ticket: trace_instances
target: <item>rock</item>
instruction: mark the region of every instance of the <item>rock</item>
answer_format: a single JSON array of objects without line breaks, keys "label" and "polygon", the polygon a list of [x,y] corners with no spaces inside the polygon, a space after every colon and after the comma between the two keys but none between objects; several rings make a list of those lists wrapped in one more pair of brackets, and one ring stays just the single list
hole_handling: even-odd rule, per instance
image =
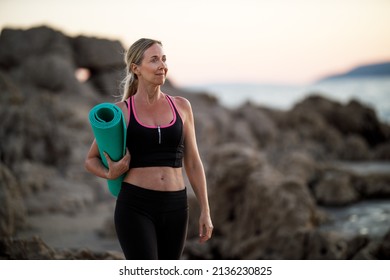
[{"label": "rock", "polygon": [[12,239],[0,239],[0,259],[7,260],[46,260],[55,259],[56,254],[54,250],[47,245],[38,237],[34,237],[28,240]]},{"label": "rock", "polygon": [[381,144],[376,147],[374,151],[374,156],[372,157],[378,160],[385,161],[389,161],[390,159],[390,142],[388,141],[389,142],[383,143]]},{"label": "rock", "polygon": [[97,252],[87,249],[82,249],[78,250],[68,250],[58,251],[56,254],[55,259],[60,260],[123,260],[125,259],[123,253],[115,251]]},{"label": "rock", "polygon": [[210,243],[201,244],[195,239],[191,239],[193,240],[188,240],[185,245],[185,248],[183,254],[182,259],[193,260],[204,260],[215,259],[215,257],[212,252],[212,250],[210,247]]},{"label": "rock", "polygon": [[81,36],[79,36],[73,39],[72,38],[72,43],[74,52],[75,60],[77,67],[90,69],[92,71],[106,70],[111,70],[119,67],[123,69],[125,68],[124,56],[125,50],[122,45],[119,41],[115,40],[114,41],[101,38]]},{"label": "rock", "polygon": [[[0,152],[4,163],[12,165],[21,162],[25,159],[45,164],[49,164],[65,163],[71,144],[67,141],[67,137],[61,134],[59,127],[59,122],[56,104],[59,100],[47,93],[43,93],[32,96],[35,92],[31,90],[28,95],[21,96],[23,102],[12,104],[2,102],[0,105],[0,116],[2,120],[2,124],[0,128],[0,135],[1,139]],[[7,96],[1,98],[6,101]],[[8,94],[7,91],[3,94]],[[12,97],[7,98],[12,99]]]},{"label": "rock", "polygon": [[378,251],[377,258],[383,260],[389,260],[390,258],[390,230],[383,238],[379,246]]},{"label": "rock", "polygon": [[50,188],[50,183],[48,182],[48,178],[53,178],[57,172],[54,168],[46,165],[31,161],[27,160],[22,160],[14,167],[14,171],[18,176],[18,180],[20,184],[20,187],[23,197],[27,197],[33,195]]},{"label": "rock", "polygon": [[118,69],[118,67],[108,70],[104,70],[92,71],[89,80],[94,86],[96,91],[101,94],[111,97],[119,101],[123,91],[123,87],[122,82],[124,78],[123,72],[122,68]]},{"label": "rock", "polygon": [[15,235],[17,231],[23,228],[25,224],[25,219],[26,211],[24,203],[23,198],[20,191],[20,187],[16,179],[12,173],[7,166],[0,162],[0,228],[0,237],[5,238]]},{"label": "rock", "polygon": [[314,196],[319,204],[330,206],[342,206],[350,204],[359,200],[360,197],[359,194],[354,187],[352,183],[351,176],[345,172],[337,171],[327,171],[323,173],[323,174],[318,183],[314,185],[313,190]]},{"label": "rock", "polygon": [[316,163],[314,159],[306,152],[292,151],[293,152],[285,153],[277,159],[277,162],[275,162],[275,166],[284,176],[292,178],[296,180],[301,180],[305,185],[312,181],[316,173],[318,168]]},{"label": "rock", "polygon": [[72,250],[55,250],[48,246],[43,240],[35,236],[30,239],[0,239],[0,259],[3,260],[123,260],[124,258],[123,253],[111,251],[103,252],[95,252],[88,249]]},{"label": "rock", "polygon": [[308,239],[306,247],[308,251],[305,254],[305,258],[313,260],[313,259],[324,260],[333,260],[346,259],[348,250],[348,245],[346,239],[336,233],[332,232],[328,233],[322,233],[314,231],[308,235]]},{"label": "rock", "polygon": [[[280,153],[285,153],[292,150],[296,150],[309,153],[314,159],[318,160],[333,159],[338,157],[338,153],[343,149],[344,142],[341,133],[336,129],[327,123],[324,117],[310,107],[308,109],[305,107],[296,107],[282,115],[278,115],[278,126],[281,131],[276,143],[273,144],[275,150],[279,152],[279,147],[285,148]],[[293,142],[290,140],[293,136]]]},{"label": "rock", "polygon": [[352,258],[356,260],[389,260],[390,258],[390,231],[379,240],[372,240],[365,246],[355,254]]},{"label": "rock", "polygon": [[55,92],[63,91],[69,89],[74,89],[77,85],[77,79],[76,81],[74,66],[71,61],[58,55],[48,54],[38,56],[32,56],[26,59],[26,60],[22,65],[23,76],[25,77],[25,81],[29,81],[33,85],[39,88],[46,89]]},{"label": "rock", "polygon": [[247,121],[242,119],[237,119],[233,121],[232,125],[233,129],[231,129],[231,135],[228,136],[229,142],[236,143],[240,143],[240,145],[242,145],[246,147],[257,148],[258,146],[258,141],[256,137],[255,137],[251,128]]},{"label": "rock", "polygon": [[384,142],[389,141],[389,136],[382,125],[379,121],[373,109],[366,106],[355,100],[350,101],[347,105],[343,105],[337,102],[326,99],[318,95],[314,95],[307,98],[300,103],[295,105],[294,109],[303,112],[312,112],[314,111],[319,114],[333,127],[334,127],[344,135],[350,135],[352,134],[359,135],[364,138],[371,147],[375,146]]},{"label": "rock", "polygon": [[116,40],[114,41],[93,37],[79,36],[71,40],[73,44],[76,67],[89,69],[91,75],[89,79],[99,93],[102,94],[113,97],[113,96],[117,97],[121,95],[122,91],[120,86],[122,81],[124,78],[124,73],[125,65],[124,58],[125,50],[120,42]]},{"label": "rock", "polygon": [[377,198],[383,199],[386,198],[390,198],[390,174],[377,174],[373,173],[375,174],[370,174],[361,176],[357,175],[353,177],[353,183],[355,187],[362,196],[368,199]]},{"label": "rock", "polygon": [[[281,174],[270,167],[257,151],[248,148],[244,149],[238,145],[224,145],[215,151],[210,164],[214,167],[212,174],[208,174],[210,189],[210,198],[216,235],[221,240],[217,247],[212,243],[211,245],[223,259],[247,258],[251,259],[282,258],[299,258],[302,252],[294,251],[293,257],[290,249],[280,250],[290,247],[302,248],[303,239],[299,239],[300,243],[295,243],[283,248],[282,244],[291,239],[292,234],[311,229],[316,223],[317,215],[314,202],[306,186],[299,181],[285,180]],[[268,240],[273,240],[272,244]]]},{"label": "rock", "polygon": [[370,160],[371,158],[371,153],[366,141],[365,142],[363,138],[356,135],[347,135],[344,142],[344,147],[339,152],[339,157],[341,160],[350,161],[357,161]]},{"label": "rock", "polygon": [[255,107],[251,103],[247,103],[241,107],[236,111],[235,115],[240,118],[241,118],[247,123],[255,138],[258,142],[260,147],[264,147],[268,145],[273,141],[275,141],[278,134],[277,128],[273,121],[265,112],[260,109]]},{"label": "rock", "polygon": [[25,30],[6,28],[2,30],[0,38],[0,68],[7,69],[19,66],[25,62],[29,57],[34,56],[42,57],[46,55],[54,55],[59,56],[68,61],[73,61],[73,52],[68,38],[60,32],[45,26],[40,26]]}]

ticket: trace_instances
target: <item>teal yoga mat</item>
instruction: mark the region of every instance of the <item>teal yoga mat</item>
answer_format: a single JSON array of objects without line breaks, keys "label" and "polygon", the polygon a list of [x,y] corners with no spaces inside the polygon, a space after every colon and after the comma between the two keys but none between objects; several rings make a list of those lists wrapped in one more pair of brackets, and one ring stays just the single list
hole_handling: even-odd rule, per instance
[{"label": "teal yoga mat", "polygon": [[[100,156],[105,167],[109,167],[103,152],[107,153],[113,161],[118,161],[124,156],[126,149],[126,125],[124,116],[120,108],[114,104],[108,103],[101,103],[92,108],[89,113],[89,119],[99,150]],[[113,180],[107,180],[108,187],[110,192],[113,196],[117,197],[119,193],[123,179],[125,175]]]}]

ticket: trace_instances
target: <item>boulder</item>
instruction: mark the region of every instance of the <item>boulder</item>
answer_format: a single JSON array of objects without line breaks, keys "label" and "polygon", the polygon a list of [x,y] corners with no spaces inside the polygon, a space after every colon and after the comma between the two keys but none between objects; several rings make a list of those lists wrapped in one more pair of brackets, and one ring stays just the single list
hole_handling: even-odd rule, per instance
[{"label": "boulder", "polygon": [[325,172],[324,172],[319,180],[313,187],[313,194],[317,202],[322,205],[333,206],[344,206],[355,202],[360,199],[360,195],[354,187],[351,177],[348,173],[340,171],[334,171],[330,170]]},{"label": "boulder", "polygon": [[77,36],[76,38],[72,39],[72,43],[75,60],[77,67],[90,69],[91,71],[108,70],[112,70],[113,68],[122,67],[123,71],[125,66],[124,57],[125,50],[122,45],[118,40],[110,40],[101,38],[81,36]]},{"label": "boulder", "polygon": [[387,141],[390,139],[386,128],[380,122],[374,110],[371,108],[355,100],[350,101],[347,105],[342,105],[341,103],[330,100],[318,95],[312,95],[301,102],[295,105],[293,110],[297,110],[303,112],[315,112],[323,117],[329,125],[335,128],[345,136],[353,134],[360,136],[372,147]]},{"label": "boulder", "polygon": [[288,247],[281,244],[291,241],[291,235],[296,234],[301,237],[300,232],[312,229],[317,224],[317,213],[314,202],[307,188],[302,182],[284,178],[283,175],[268,165],[265,159],[255,150],[237,145],[225,145],[215,150],[211,161],[212,173],[208,174],[210,189],[210,199],[212,207],[212,213],[218,245],[213,243],[209,245],[224,259],[238,258],[261,259],[272,258],[276,259],[289,258],[299,259],[303,251],[292,251],[291,248],[302,248],[303,238],[297,238],[295,243],[288,243]]},{"label": "boulder", "polygon": [[259,145],[259,147],[264,147],[275,141],[278,134],[278,130],[272,119],[267,115],[267,113],[259,108],[257,108],[250,103],[247,103],[235,111],[235,117],[242,118],[248,125]]},{"label": "boulder", "polygon": [[46,55],[54,55],[62,57],[65,61],[73,62],[73,53],[69,38],[62,33],[46,26],[40,26],[24,30],[18,29],[4,28],[1,33],[0,38],[0,68],[8,69],[22,65],[29,57],[34,56],[42,57]]},{"label": "boulder", "polygon": [[368,145],[366,141],[361,137],[354,134],[353,134],[346,136],[344,139],[344,143],[343,147],[339,152],[339,158],[340,160],[349,161],[361,161],[370,160],[372,156],[372,154]]},{"label": "boulder", "polygon": [[24,81],[30,83],[38,88],[48,90],[52,92],[57,92],[75,89],[78,83],[75,76],[75,70],[74,66],[70,60],[55,54],[47,54],[43,55],[39,55],[31,56],[24,61],[21,68]]},{"label": "boulder", "polygon": [[293,151],[291,152],[284,153],[274,162],[274,166],[286,177],[294,178],[296,180],[301,180],[305,185],[312,181],[315,176],[317,172],[318,167],[316,162],[310,154],[306,152]]},{"label": "boulder", "polygon": [[[45,92],[38,94],[35,89],[31,88],[29,92],[20,96],[20,102],[14,103],[2,102],[0,105],[0,117],[2,120],[2,124],[0,128],[0,137],[2,140],[0,146],[0,152],[4,163],[12,165],[20,163],[25,159],[45,164],[49,164],[65,163],[69,154],[70,144],[67,140],[66,136],[61,134],[59,114],[60,110],[57,109],[57,102],[61,102],[49,93]],[[11,91],[5,91],[2,100],[11,100],[14,98]]]},{"label": "boulder", "polygon": [[360,175],[355,175],[352,180],[354,185],[357,190],[364,198],[369,199],[383,199],[390,198],[390,174],[378,174],[372,173],[374,174]]}]

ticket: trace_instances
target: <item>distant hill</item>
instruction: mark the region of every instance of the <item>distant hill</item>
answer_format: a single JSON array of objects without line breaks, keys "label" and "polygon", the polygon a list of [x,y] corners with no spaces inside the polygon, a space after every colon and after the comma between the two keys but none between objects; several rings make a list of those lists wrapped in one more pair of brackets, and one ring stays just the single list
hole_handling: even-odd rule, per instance
[{"label": "distant hill", "polygon": [[383,63],[373,64],[360,66],[353,69],[352,70],[342,74],[332,75],[321,79],[321,81],[336,79],[345,78],[353,78],[374,77],[381,77],[388,76],[390,79],[390,62],[385,62]]}]

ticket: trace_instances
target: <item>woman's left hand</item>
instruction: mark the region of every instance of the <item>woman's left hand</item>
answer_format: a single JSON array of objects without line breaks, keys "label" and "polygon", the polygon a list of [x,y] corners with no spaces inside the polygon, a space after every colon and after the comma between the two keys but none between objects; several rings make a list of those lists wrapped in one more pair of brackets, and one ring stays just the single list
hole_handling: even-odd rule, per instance
[{"label": "woman's left hand", "polygon": [[200,216],[199,223],[199,241],[200,243],[204,243],[211,238],[213,230],[213,226],[209,212],[205,213],[202,212]]}]

